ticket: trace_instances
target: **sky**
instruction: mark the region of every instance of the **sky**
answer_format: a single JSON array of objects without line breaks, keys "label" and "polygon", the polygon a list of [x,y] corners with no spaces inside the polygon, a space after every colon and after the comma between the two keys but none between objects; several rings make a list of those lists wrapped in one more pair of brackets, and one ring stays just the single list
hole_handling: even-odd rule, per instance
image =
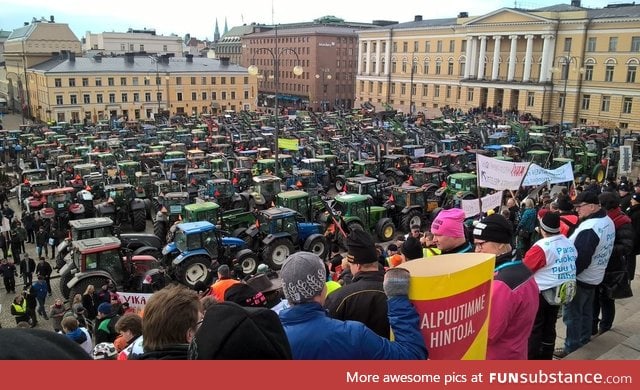
[{"label": "sky", "polygon": [[[504,7],[515,7],[533,9],[556,4],[570,4],[571,0],[452,0],[443,4],[436,0],[393,0],[389,1],[371,0],[314,0],[310,1],[278,0],[188,0],[184,1],[154,0],[108,0],[104,1],[68,0],[0,0],[0,30],[12,30],[35,18],[48,18],[53,15],[57,23],[67,23],[79,39],[85,36],[87,30],[93,33],[110,32],[126,32],[129,28],[140,29],[155,29],[158,35],[176,34],[182,37],[188,34],[199,39],[213,39],[214,26],[217,18],[221,35],[224,31],[225,17],[229,28],[254,22],[261,24],[303,22],[331,14],[346,21],[370,23],[374,20],[388,20],[403,22],[412,21],[415,15],[422,15],[424,19],[431,19],[455,17],[462,11],[468,12],[470,16],[482,15]],[[582,7],[600,8],[620,0],[582,0]]]}]

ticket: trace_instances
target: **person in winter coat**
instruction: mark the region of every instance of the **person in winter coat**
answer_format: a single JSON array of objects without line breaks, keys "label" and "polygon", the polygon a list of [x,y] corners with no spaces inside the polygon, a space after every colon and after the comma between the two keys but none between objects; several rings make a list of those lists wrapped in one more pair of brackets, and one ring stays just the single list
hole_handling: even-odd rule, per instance
[{"label": "person in winter coat", "polygon": [[[280,271],[285,295],[291,307],[281,311],[279,315],[291,348],[293,359],[377,359],[381,360],[400,359],[427,359],[428,353],[423,338],[418,328],[419,316],[407,297],[409,286],[409,271],[401,268],[392,268],[385,274],[383,288],[387,297],[388,317],[395,341],[391,342],[386,338],[378,335],[362,323],[357,321],[343,321],[329,317],[323,308],[326,292],[326,272],[324,263],[320,257],[312,253],[300,251],[289,256],[285,261]],[[148,334],[144,333],[145,341]],[[147,315],[145,311],[145,325]]]},{"label": "person in winter coat", "polygon": [[26,254],[20,262],[20,273],[22,277],[25,286],[31,285],[33,281],[33,273],[35,272],[36,264],[34,260],[27,255]]},{"label": "person in winter coat", "polygon": [[48,258],[48,232],[46,231],[44,226],[40,226],[39,230],[36,232],[35,237],[37,253],[38,257],[42,257],[44,251],[44,256]]},{"label": "person in winter coat", "polygon": [[384,271],[379,265],[373,239],[369,233],[363,230],[353,230],[346,239],[346,244],[349,253],[347,259],[354,277],[351,283],[336,291],[327,298],[324,305],[331,317],[345,321],[346,320],[360,321],[380,336],[390,338],[389,321],[387,315],[387,298],[383,289]]},{"label": "person in winter coat", "polygon": [[77,319],[72,316],[68,316],[62,319],[61,324],[63,330],[66,336],[82,347],[85,352],[90,353],[93,349],[93,343],[91,337],[89,333],[86,329],[79,326]]},{"label": "person in winter coat", "polygon": [[47,320],[49,319],[46,311],[45,302],[48,292],[47,285],[42,275],[39,275],[36,282],[34,282],[32,286],[36,291],[36,296],[38,304],[38,313]]},{"label": "person in winter coat", "polygon": [[0,275],[2,275],[5,288],[7,293],[15,293],[15,277],[17,273],[15,263],[9,263],[7,259],[2,259],[0,265]]},{"label": "person in winter coat", "polygon": [[484,218],[474,225],[473,233],[475,252],[496,254],[494,277],[492,284],[487,351],[486,359],[491,360],[526,360],[528,356],[528,340],[534,324],[539,303],[539,289],[531,270],[516,257],[516,253],[510,245],[513,233],[510,229],[509,223],[502,215],[494,214]]},{"label": "person in winter coat", "polygon": [[627,260],[627,265],[628,275],[631,281],[634,279],[636,267],[636,255],[640,254],[640,193],[633,193],[631,201],[631,205],[627,212],[631,220],[635,235],[634,238],[634,248],[632,252],[634,256],[630,256]]},{"label": "person in winter coat", "polygon": [[633,256],[635,234],[631,220],[621,209],[621,205],[617,194],[613,192],[604,192],[599,197],[601,206],[607,211],[607,215],[613,220],[615,228],[615,239],[612,253],[606,268],[604,279],[597,289],[594,301],[592,334],[601,334],[608,331],[612,327],[615,316],[615,301],[607,293],[608,287],[612,287],[612,279],[616,276],[618,272],[623,272],[627,270],[627,259]]},{"label": "person in winter coat", "polygon": [[44,257],[40,257],[38,264],[35,269],[36,276],[42,276],[47,286],[48,291],[48,295],[51,296],[52,294],[51,284],[50,280],[53,270],[51,266]]},{"label": "person in winter coat", "polygon": [[527,198],[522,204],[522,209],[521,216],[516,227],[517,238],[517,247],[518,251],[521,256],[528,251],[531,246],[532,236],[534,232],[536,221],[537,211],[536,211],[534,202],[531,198]]},{"label": "person in winter coat", "polygon": [[31,327],[36,327],[38,322],[36,308],[37,310],[37,291],[33,285],[25,285],[23,293],[25,297],[27,304],[26,308],[28,314],[31,321]]},{"label": "person in winter coat", "polygon": [[118,335],[115,329],[115,326],[119,318],[113,310],[111,303],[101,303],[98,308],[97,320],[95,334],[95,343],[98,344],[104,342],[108,342],[112,343]]},{"label": "person in winter coat", "polygon": [[61,299],[56,299],[53,305],[50,306],[49,312],[49,316],[51,320],[52,327],[55,332],[61,332],[62,328],[61,322],[64,316],[66,309]]},{"label": "person in winter coat", "polygon": [[33,216],[32,213],[26,213],[22,219],[22,223],[26,232],[26,242],[29,243],[35,243],[35,221]]},{"label": "person in winter coat", "polygon": [[18,241],[20,245],[21,253],[25,253],[26,251],[25,246],[25,242],[27,239],[27,232],[25,228],[24,228],[19,220],[14,221],[15,225],[15,229]]},{"label": "person in winter coat", "polygon": [[88,285],[85,291],[82,296],[82,305],[86,311],[86,316],[91,320],[95,320],[97,313],[97,308],[100,303],[97,295],[95,291],[95,287],[92,285]]},{"label": "person in winter coat", "polygon": [[18,294],[14,299],[11,306],[11,313],[15,318],[17,324],[24,322],[29,322],[29,315],[27,309],[27,302],[24,296]]}]

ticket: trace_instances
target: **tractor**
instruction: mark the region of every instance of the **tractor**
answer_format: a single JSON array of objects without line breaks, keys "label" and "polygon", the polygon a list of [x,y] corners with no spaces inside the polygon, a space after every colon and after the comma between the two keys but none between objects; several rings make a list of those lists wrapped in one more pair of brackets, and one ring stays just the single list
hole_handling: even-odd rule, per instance
[{"label": "tractor", "polygon": [[297,211],[307,222],[322,222],[325,209],[326,211],[325,204],[319,196],[312,196],[308,193],[302,190],[292,190],[279,193],[276,198],[276,206],[287,208]]},{"label": "tractor", "polygon": [[375,205],[381,205],[386,201],[390,187],[375,178],[364,176],[357,176],[346,179],[346,192],[355,194],[370,195]]},{"label": "tractor", "polygon": [[274,207],[269,209],[258,211],[255,224],[249,227],[241,237],[248,243],[248,247],[260,255],[261,259],[272,269],[279,270],[286,259],[291,254],[300,250],[311,252],[325,259],[330,249],[326,238],[321,232],[321,224],[312,222],[305,222],[303,217],[293,210],[286,208]]},{"label": "tractor", "polygon": [[183,207],[189,204],[189,194],[186,192],[168,192],[170,193],[160,194],[157,199],[159,209],[152,210],[153,233],[160,238],[162,242],[167,242],[167,234],[172,225],[182,217]]},{"label": "tractor", "polygon": [[424,187],[406,186],[394,186],[388,200],[384,203],[389,215],[397,226],[404,232],[409,232],[412,226],[416,225],[421,226],[426,226],[430,213],[439,206],[438,198],[432,193],[430,198],[428,192]]},{"label": "tractor", "polygon": [[144,231],[146,227],[146,219],[147,211],[150,207],[151,203],[148,199],[140,199],[136,197],[135,187],[129,184],[120,184],[105,185],[104,190],[107,201],[96,205],[96,212],[97,216],[103,216],[111,218],[115,224],[130,223],[134,231],[139,232]]},{"label": "tractor", "polygon": [[327,167],[324,159],[316,158],[310,158],[306,159],[301,159],[298,165],[298,169],[307,169],[315,172],[317,181],[322,187],[326,191],[328,190],[331,184],[330,177],[328,173]]},{"label": "tractor", "polygon": [[57,230],[65,231],[70,220],[83,218],[85,210],[83,205],[75,202],[74,196],[75,192],[73,188],[69,187],[65,187],[41,191],[42,198],[45,199],[45,207],[40,211],[40,215],[44,218],[51,218]]},{"label": "tractor", "polygon": [[349,232],[358,229],[367,231],[375,235],[380,241],[385,242],[392,240],[395,236],[396,228],[391,218],[387,218],[387,209],[382,206],[372,206],[373,199],[370,195],[350,194],[336,196],[333,205],[333,214],[340,215],[344,230]]},{"label": "tractor", "polygon": [[181,283],[193,289],[198,282],[210,283],[212,278],[211,274],[215,264],[226,264],[232,267],[235,260],[245,274],[255,273],[258,265],[258,259],[254,252],[245,248],[246,244],[243,240],[233,237],[223,237],[220,231],[216,229],[215,225],[207,221],[198,221],[178,224],[173,241],[163,248],[163,262],[173,277]]},{"label": "tractor", "polygon": [[382,156],[380,171],[383,173],[385,181],[386,181],[392,185],[399,185],[407,178],[407,174],[409,171],[409,164],[410,160],[408,156],[404,155],[389,154]]},{"label": "tractor", "polygon": [[334,183],[335,188],[337,192],[343,191],[347,178],[357,176],[378,177],[380,167],[377,161],[373,160],[359,160],[353,162],[350,170],[348,170],[343,173],[336,176]]},{"label": "tractor", "polygon": [[227,179],[215,179],[207,181],[207,188],[205,192],[205,199],[213,200],[217,203],[224,209],[228,209],[245,208],[245,204],[243,199],[240,194],[236,193],[235,189],[231,181]]},{"label": "tractor", "polygon": [[150,293],[164,287],[168,281],[159,261],[155,257],[148,255],[137,255],[133,256],[128,252],[124,257],[120,239],[113,237],[98,237],[73,242],[72,257],[76,272],[66,285],[69,291],[65,298],[70,300],[77,294],[83,295],[89,285],[93,285],[96,289],[111,282],[116,287],[117,291]]},{"label": "tractor", "polygon": [[195,203],[184,206],[182,217],[184,222],[208,221],[219,226],[224,230],[230,232],[232,236],[236,236],[245,231],[247,227],[255,222],[255,217],[252,211],[245,211],[243,208],[227,210],[222,209],[217,203],[208,201]]},{"label": "tractor", "polygon": [[271,175],[262,175],[252,177],[253,182],[253,186],[248,190],[240,194],[244,203],[244,210],[251,211],[257,208],[262,209],[268,208],[274,205],[275,198],[281,191],[281,183],[283,181],[279,177]]}]

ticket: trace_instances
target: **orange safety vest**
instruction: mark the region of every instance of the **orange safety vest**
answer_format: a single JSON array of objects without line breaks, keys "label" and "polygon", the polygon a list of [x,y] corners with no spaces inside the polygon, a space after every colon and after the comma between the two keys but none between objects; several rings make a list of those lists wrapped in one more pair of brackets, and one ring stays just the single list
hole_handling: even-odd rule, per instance
[{"label": "orange safety vest", "polygon": [[228,288],[235,284],[240,283],[238,280],[232,279],[220,279],[211,285],[211,294],[215,297],[218,302],[223,302],[225,293]]}]

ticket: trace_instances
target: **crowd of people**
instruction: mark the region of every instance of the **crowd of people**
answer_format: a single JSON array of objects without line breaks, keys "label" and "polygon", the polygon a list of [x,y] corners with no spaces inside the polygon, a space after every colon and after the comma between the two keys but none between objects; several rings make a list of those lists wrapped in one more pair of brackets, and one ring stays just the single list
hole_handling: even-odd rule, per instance
[{"label": "crowd of people", "polygon": [[[353,230],[346,239],[347,254],[334,245],[327,260],[302,250],[289,256],[278,273],[261,264],[257,274],[243,281],[234,277],[233,270],[224,264],[217,268],[217,278],[211,285],[199,284],[192,290],[173,284],[154,293],[140,312],[119,301],[115,285],[89,286],[83,295],[77,295],[67,304],[57,299],[48,308],[45,301],[51,292],[48,279],[52,271],[42,256],[38,264],[20,263],[22,276],[33,268],[38,280],[26,282],[24,291],[16,296],[11,308],[18,328],[34,327],[39,316],[51,322],[54,331],[46,335],[39,329],[22,329],[40,338],[46,337],[51,347],[49,358],[148,359],[426,359],[430,355],[420,328],[419,315],[409,299],[410,274],[401,264],[425,257],[427,262],[445,254],[484,253],[495,254],[486,355],[487,359],[559,359],[589,343],[593,336],[610,330],[615,320],[615,300],[631,296],[630,282],[635,272],[635,256],[640,250],[640,187],[623,180],[602,186],[587,184],[571,196],[566,189],[523,199],[508,197],[500,208],[472,220],[460,208],[441,210],[426,229],[416,225],[385,249],[363,230]],[[1,269],[8,292],[15,292],[15,284],[7,283],[6,275],[16,275],[17,267],[3,258]],[[560,312],[567,331],[564,345],[556,349],[556,325]],[[3,356],[31,358],[23,348]]]}]

